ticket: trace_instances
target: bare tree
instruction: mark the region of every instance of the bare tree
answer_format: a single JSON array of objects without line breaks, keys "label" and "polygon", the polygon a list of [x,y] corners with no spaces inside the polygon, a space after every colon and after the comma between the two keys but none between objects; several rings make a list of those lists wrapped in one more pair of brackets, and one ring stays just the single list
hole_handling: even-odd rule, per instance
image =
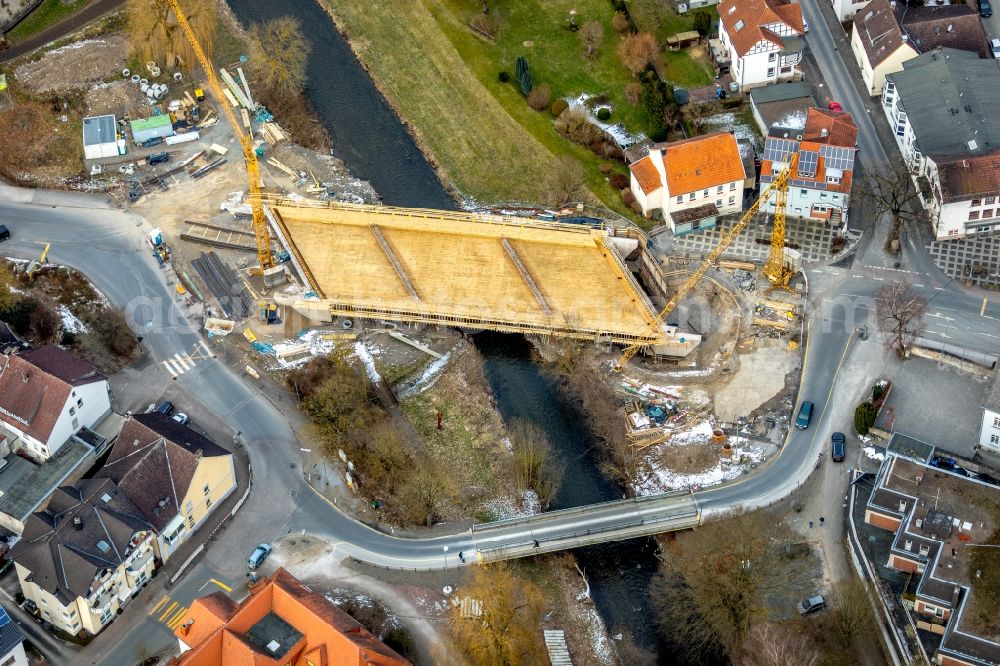
[{"label": "bare tree", "polygon": [[899,358],[904,358],[919,333],[923,328],[923,319],[926,312],[927,301],[913,292],[909,284],[903,281],[894,281],[880,288],[875,295],[876,316],[879,329],[886,336],[885,345],[896,353]]},{"label": "bare tree", "polygon": [[551,445],[544,432],[537,424],[521,419],[515,419],[508,430],[513,451],[516,481],[519,491],[532,490],[537,494],[543,507],[547,506],[558,489],[561,479],[560,467],[557,463],[553,454]]},{"label": "bare tree", "polygon": [[817,666],[821,661],[819,651],[799,634],[773,623],[765,623],[754,626],[744,643],[732,659],[733,666]]},{"label": "bare tree", "polygon": [[552,162],[545,178],[544,186],[545,198],[548,203],[555,206],[559,206],[582,199],[586,192],[583,169],[579,162],[572,157],[566,155],[555,158]]},{"label": "bare tree", "polygon": [[876,628],[876,620],[864,581],[853,576],[835,584],[830,594],[831,618],[836,637],[844,649],[851,649],[859,638],[872,635]]},{"label": "bare tree", "polygon": [[441,508],[455,493],[450,481],[436,464],[432,462],[425,462],[417,467],[403,483],[399,491],[398,496],[408,520],[414,523],[421,523],[431,527]]},{"label": "bare tree", "polygon": [[638,74],[649,64],[653,62],[659,52],[659,46],[654,36],[648,32],[624,36],[619,44],[618,51],[619,56],[624,65],[634,74]]},{"label": "bare tree", "polygon": [[460,591],[461,596],[479,603],[451,606],[451,632],[459,650],[476,666],[504,666],[508,664],[542,663],[546,660],[541,628],[541,614],[544,604],[544,598],[539,588],[531,582],[516,575],[507,563],[475,566],[471,582]]},{"label": "bare tree", "polygon": [[902,162],[889,165],[882,163],[865,169],[865,179],[861,182],[860,196],[872,205],[876,218],[886,214],[890,215],[892,223],[887,242],[887,250],[898,253],[898,240],[903,224],[921,219],[922,205],[910,171]]},{"label": "bare tree", "polygon": [[775,521],[768,513],[758,511],[711,522],[694,532],[680,535],[665,547],[659,574],[650,586],[650,598],[656,613],[655,621],[661,632],[696,658],[723,653],[732,657],[738,654],[754,627],[766,618],[765,595],[779,589],[800,574],[805,564],[794,559],[783,558],[783,543],[775,538]]},{"label": "bare tree", "polygon": [[[161,68],[172,69],[178,66],[188,68],[197,67],[193,49],[180,28],[177,18],[170,6],[162,0],[127,0],[128,37],[132,50],[143,61],[156,61]],[[216,3],[197,0],[179,0],[184,14],[206,55],[211,58],[217,20]]]},{"label": "bare tree", "polygon": [[602,24],[596,21],[588,21],[582,25],[578,33],[580,39],[584,46],[584,57],[589,59],[595,57],[604,37],[604,29]]},{"label": "bare tree", "polygon": [[253,24],[250,30],[251,50],[251,62],[254,78],[258,84],[267,88],[274,94],[293,95],[301,92],[305,82],[305,73],[311,46],[302,33],[300,20],[290,16],[283,16],[266,22]]}]

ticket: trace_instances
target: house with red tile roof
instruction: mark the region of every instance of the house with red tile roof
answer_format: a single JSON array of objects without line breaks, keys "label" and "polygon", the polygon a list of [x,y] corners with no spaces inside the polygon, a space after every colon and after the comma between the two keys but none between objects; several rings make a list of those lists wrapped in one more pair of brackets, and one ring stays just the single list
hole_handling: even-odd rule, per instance
[{"label": "house with red tile roof", "polygon": [[741,212],[746,174],[736,137],[730,132],[717,132],[677,142],[655,144],[649,148],[648,154],[630,165],[632,191],[647,218],[658,214],[676,235],[714,227],[718,216]]},{"label": "house with red tile roof", "polygon": [[44,461],[54,454],[78,431],[95,425],[111,412],[109,380],[88,363],[54,345],[13,352],[0,358],[0,439],[3,443],[0,447],[9,450],[19,450],[36,461]]},{"label": "house with red tile roof", "polygon": [[159,556],[165,561],[202,525],[214,507],[224,501],[237,487],[234,458],[232,453],[190,428],[159,412],[132,415],[125,421],[106,462],[96,476],[111,478],[138,509],[139,515],[156,529]]},{"label": "house with red tile roof", "polygon": [[718,5],[720,21],[720,39],[723,51],[721,58],[731,61],[730,70],[733,80],[741,90],[792,79],[801,76],[801,65],[804,45],[802,40],[805,30],[800,4],[784,0],[721,0]]},{"label": "house with red tile roof", "polygon": [[[850,114],[817,108],[809,108],[803,129],[772,127],[766,140],[760,178],[762,185],[771,182],[788,162],[793,154],[798,153],[798,161],[789,178],[786,215],[792,217],[826,220],[836,227],[846,221],[853,178],[853,169],[858,130]],[[775,207],[775,198],[771,197],[763,210],[773,214]]]},{"label": "house with red tile roof", "polygon": [[315,666],[341,664],[380,666],[409,666],[408,662],[322,595],[312,590],[280,567],[269,579],[255,586],[246,600],[237,603],[220,591],[195,600],[174,631],[182,653],[171,661],[172,666],[256,666],[260,664],[277,664],[291,666]]}]

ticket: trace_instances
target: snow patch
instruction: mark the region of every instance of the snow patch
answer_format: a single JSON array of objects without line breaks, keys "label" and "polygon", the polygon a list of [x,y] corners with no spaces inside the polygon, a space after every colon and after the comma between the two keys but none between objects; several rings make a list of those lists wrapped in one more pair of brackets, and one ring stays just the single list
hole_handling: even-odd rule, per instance
[{"label": "snow patch", "polygon": [[616,652],[608,636],[604,623],[594,606],[586,606],[579,611],[584,621],[585,629],[590,635],[594,652],[600,663],[610,666],[616,663],[615,656]]},{"label": "snow patch", "polygon": [[440,358],[436,359],[427,365],[419,377],[411,382],[408,382],[396,392],[400,400],[404,400],[428,389],[433,386],[443,372],[451,358],[452,352],[450,351]]},{"label": "snow patch", "polygon": [[503,496],[492,499],[484,503],[483,507],[494,516],[494,520],[499,521],[527,517],[540,514],[542,510],[540,501],[534,489],[523,490],[519,498],[512,496]]},{"label": "snow patch", "polygon": [[703,124],[715,131],[728,131],[733,133],[737,139],[743,139],[751,142],[755,149],[759,152],[760,148],[760,139],[754,128],[749,126],[736,114],[732,112],[728,112],[707,117],[702,120]]},{"label": "snow patch", "polygon": [[[595,112],[586,105],[591,96],[586,92],[577,97],[565,99],[570,109],[581,109],[585,111],[590,122],[600,128],[614,138],[614,139],[623,150],[631,146],[646,140],[646,136],[641,133],[633,133],[628,131],[622,123],[609,124],[598,119]],[[600,105],[610,107],[609,105]]]},{"label": "snow patch", "polygon": [[646,458],[651,472],[648,477],[634,485],[637,496],[648,496],[681,489],[689,489],[693,490],[722,483],[737,478],[747,472],[752,464],[764,462],[765,452],[762,446],[754,444],[745,445],[741,447],[736,447],[736,438],[729,438],[729,444],[734,448],[734,456],[731,460],[720,458],[714,467],[699,473],[685,474],[671,470],[663,463],[664,454],[679,436],[675,436],[671,441],[657,446],[652,455]]},{"label": "snow patch", "polygon": [[711,439],[714,429],[710,421],[705,420],[690,430],[674,434],[668,442],[673,445],[680,445],[696,443],[708,443]]},{"label": "snow patch", "polygon": [[354,347],[355,353],[364,365],[367,375],[372,382],[378,382],[382,379],[376,368],[374,357],[371,351],[362,341],[356,341]]},{"label": "snow patch", "polygon": [[288,351],[300,345],[305,344],[309,346],[309,354],[287,360],[276,358],[277,366],[283,369],[295,368],[303,365],[315,356],[325,356],[333,350],[336,343],[332,340],[327,340],[322,337],[323,330],[310,330],[293,339],[274,344],[273,349],[276,354]]},{"label": "snow patch", "polygon": [[783,128],[800,130],[804,129],[807,117],[807,112],[804,110],[795,110],[779,118],[774,124]]},{"label": "snow patch", "polygon": [[58,305],[58,313],[61,319],[62,325],[62,331],[70,333],[84,333],[88,332],[88,327],[80,320],[64,305]]},{"label": "snow patch", "polygon": [[875,447],[871,446],[867,446],[863,448],[863,453],[869,458],[876,461],[885,461],[885,453],[878,451]]}]

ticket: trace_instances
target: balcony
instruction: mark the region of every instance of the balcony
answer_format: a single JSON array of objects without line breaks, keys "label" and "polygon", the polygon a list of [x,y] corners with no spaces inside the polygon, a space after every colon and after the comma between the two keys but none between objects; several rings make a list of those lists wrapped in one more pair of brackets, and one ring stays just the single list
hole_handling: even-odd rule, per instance
[{"label": "balcony", "polygon": [[143,546],[140,551],[135,560],[130,563],[127,568],[127,573],[133,577],[145,569],[154,557],[154,552],[152,548],[147,546]]}]

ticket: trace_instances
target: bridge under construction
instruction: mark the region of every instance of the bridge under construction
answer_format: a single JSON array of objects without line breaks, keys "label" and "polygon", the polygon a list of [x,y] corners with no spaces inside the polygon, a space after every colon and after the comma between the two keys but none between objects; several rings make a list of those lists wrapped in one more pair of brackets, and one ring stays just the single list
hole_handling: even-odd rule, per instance
[{"label": "bridge under construction", "polygon": [[337,317],[355,317],[549,335],[625,344],[648,344],[661,353],[682,357],[699,344],[698,335],[679,336],[656,321],[658,312],[624,262],[624,257],[645,246],[646,239],[638,230],[540,221],[514,217],[433,210],[278,200],[267,206],[272,225],[308,288],[304,294],[275,296],[312,320],[330,320]]}]

